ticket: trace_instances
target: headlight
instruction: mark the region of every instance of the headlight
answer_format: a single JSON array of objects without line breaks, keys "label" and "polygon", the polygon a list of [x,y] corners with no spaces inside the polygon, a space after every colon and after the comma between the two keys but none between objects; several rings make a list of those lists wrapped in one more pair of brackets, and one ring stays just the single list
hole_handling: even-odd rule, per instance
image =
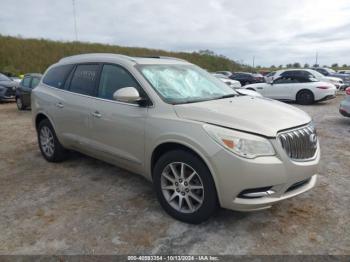
[{"label": "headlight", "polygon": [[226,149],[242,157],[251,159],[255,158],[259,156],[271,156],[276,154],[270,142],[266,139],[262,137],[240,132],[225,128],[223,128],[211,125],[203,125],[204,128],[211,138],[212,138],[218,143]]}]

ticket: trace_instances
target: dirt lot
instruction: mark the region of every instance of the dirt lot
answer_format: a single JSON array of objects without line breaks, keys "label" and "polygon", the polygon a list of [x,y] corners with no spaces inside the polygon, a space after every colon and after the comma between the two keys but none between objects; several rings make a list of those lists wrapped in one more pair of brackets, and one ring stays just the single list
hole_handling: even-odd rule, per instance
[{"label": "dirt lot", "polygon": [[140,177],[99,161],[74,153],[69,160],[61,164],[52,164],[45,161],[41,156],[37,146],[35,133],[31,123],[31,111],[19,112],[14,103],[0,104],[0,254],[156,254],[317,254],[350,254],[350,120],[339,115],[338,106],[342,96],[335,100],[311,106],[298,106],[313,116],[320,137],[322,153],[319,181],[315,189],[297,197],[283,202],[268,210],[252,213],[242,213],[222,210],[208,222],[198,226],[188,225],[174,220],[165,214],[157,202],[150,183]]}]

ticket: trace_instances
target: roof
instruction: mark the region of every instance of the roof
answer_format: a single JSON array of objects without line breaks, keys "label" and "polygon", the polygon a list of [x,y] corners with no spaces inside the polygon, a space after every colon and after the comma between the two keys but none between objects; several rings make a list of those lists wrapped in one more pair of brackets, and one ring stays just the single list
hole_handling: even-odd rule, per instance
[{"label": "roof", "polygon": [[38,73],[27,73],[23,76],[25,77],[26,76],[31,76],[36,77],[34,76],[38,77],[42,77],[42,74]]},{"label": "roof", "polygon": [[117,62],[121,61],[136,64],[169,64],[188,63],[187,61],[180,59],[172,57],[157,56],[145,57],[133,57],[119,54],[107,53],[90,53],[86,54],[83,54],[66,57],[59,60],[59,63],[72,63],[95,62]]}]

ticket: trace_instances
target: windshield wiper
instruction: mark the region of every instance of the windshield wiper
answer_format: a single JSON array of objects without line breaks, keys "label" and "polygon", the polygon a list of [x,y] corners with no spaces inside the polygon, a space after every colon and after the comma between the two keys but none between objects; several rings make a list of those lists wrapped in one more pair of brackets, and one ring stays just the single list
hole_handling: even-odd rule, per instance
[{"label": "windshield wiper", "polygon": [[229,95],[224,95],[217,98],[218,99],[222,99],[234,97],[239,96],[238,94],[227,94]]}]

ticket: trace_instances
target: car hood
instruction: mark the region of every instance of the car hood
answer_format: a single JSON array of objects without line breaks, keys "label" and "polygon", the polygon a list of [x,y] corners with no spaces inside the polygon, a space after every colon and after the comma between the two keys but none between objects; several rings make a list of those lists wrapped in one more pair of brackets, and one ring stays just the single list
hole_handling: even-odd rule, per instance
[{"label": "car hood", "polygon": [[253,133],[271,137],[275,137],[278,131],[310,123],[311,119],[305,112],[294,107],[271,99],[246,96],[238,96],[231,98],[214,100],[188,104],[174,105],[175,111],[180,118],[208,123],[234,129]]},{"label": "car hood", "polygon": [[0,81],[0,86],[7,87],[16,87],[20,84],[14,81]]},{"label": "car hood", "polygon": [[337,77],[325,76],[324,79],[327,79],[333,81],[338,81],[336,82],[342,81],[342,79]]}]

